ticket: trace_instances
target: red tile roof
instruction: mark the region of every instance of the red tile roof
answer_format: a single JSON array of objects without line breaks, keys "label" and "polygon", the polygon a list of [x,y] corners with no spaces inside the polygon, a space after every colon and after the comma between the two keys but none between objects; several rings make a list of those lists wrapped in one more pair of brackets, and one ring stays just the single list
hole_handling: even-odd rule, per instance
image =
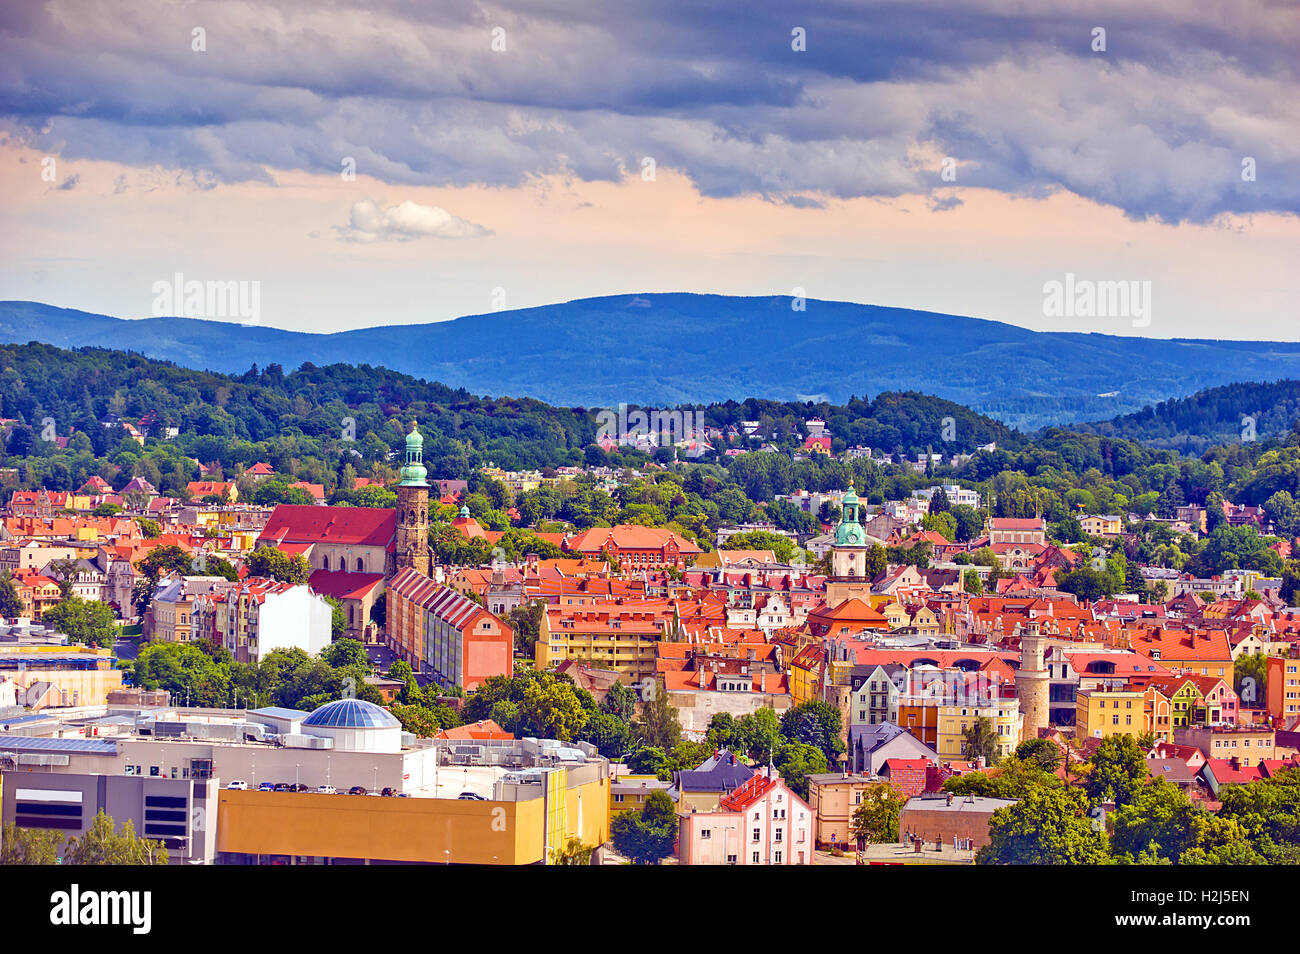
[{"label": "red tile roof", "polygon": [[337,507],[280,504],[276,506],[258,539],[258,545],[277,545],[283,542],[296,543],[322,543],[365,546],[381,546],[391,550],[395,548],[396,510],[386,508]]},{"label": "red tile roof", "polygon": [[349,599],[359,600],[364,598],[383,582],[384,578],[383,574],[375,574],[348,572],[333,570],[316,570],[309,577],[309,587],[313,592],[340,600]]}]

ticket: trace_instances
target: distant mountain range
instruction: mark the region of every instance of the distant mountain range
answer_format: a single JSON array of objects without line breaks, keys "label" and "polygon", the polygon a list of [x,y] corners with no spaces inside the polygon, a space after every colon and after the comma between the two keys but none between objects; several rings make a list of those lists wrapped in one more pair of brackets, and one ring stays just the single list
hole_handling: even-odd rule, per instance
[{"label": "distant mountain range", "polygon": [[809,300],[805,311],[793,311],[789,297],[746,298],[710,295],[649,293],[588,299],[427,324],[376,327],[332,334],[313,334],[231,323],[171,317],[128,320],[22,301],[0,302],[0,342],[125,349],[197,369],[236,373],[275,362],[289,371],[303,364],[372,364],[481,394],[534,397],[561,406],[614,407],[620,402],[667,406],[756,398],[843,403],[851,396],[873,396],[882,391],[918,391],[949,399],[1023,430],[1107,419],[1228,382],[1300,378],[1300,343],[1144,338],[1097,334],[1036,332],[999,322],[880,306]]}]

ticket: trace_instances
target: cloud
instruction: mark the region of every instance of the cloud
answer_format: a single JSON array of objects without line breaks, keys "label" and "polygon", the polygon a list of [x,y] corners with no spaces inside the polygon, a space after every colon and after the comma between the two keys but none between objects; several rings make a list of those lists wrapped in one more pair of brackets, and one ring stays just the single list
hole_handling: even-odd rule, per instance
[{"label": "cloud", "polygon": [[80,174],[74,174],[64,178],[66,179],[55,188],[62,191],[71,191],[76,188],[80,181]]},{"label": "cloud", "polygon": [[453,215],[440,207],[424,205],[408,200],[397,205],[382,209],[372,200],[360,200],[352,206],[349,225],[333,227],[343,241],[361,243],[381,241],[407,241],[424,238],[460,239],[480,237],[493,234],[491,230]]},{"label": "cloud", "polygon": [[[638,169],[644,155],[685,174],[707,196],[757,195],[792,204],[838,198],[930,193],[947,185],[917,155],[955,156],[961,168],[958,183],[1032,197],[1063,189],[1145,219],[1208,221],[1223,213],[1300,212],[1300,112],[1294,51],[1300,44],[1300,15],[1274,0],[1238,0],[1229,18],[1199,0],[1165,0],[1136,6],[1125,0],[1066,0],[1042,9],[1014,0],[829,0],[796,10],[781,5],[750,5],[738,20],[733,5],[686,0],[612,0],[578,9],[563,0],[512,0],[507,13],[471,3],[430,5],[412,0],[320,4],[309,0],[139,7],[124,0],[61,0],[57,3],[8,5],[0,14],[0,129],[47,153],[182,170],[197,182],[273,181],[276,169],[336,173],[343,156],[356,157],[358,174],[399,186],[514,186],[548,173],[609,182]],[[197,8],[207,34],[207,53],[189,48]],[[1091,51],[1091,30],[1100,23],[1107,28],[1107,52]],[[807,31],[806,53],[790,48],[795,25]],[[1257,179],[1241,180],[1244,157],[1257,159]],[[490,49],[495,27],[505,29],[506,52]]]}]

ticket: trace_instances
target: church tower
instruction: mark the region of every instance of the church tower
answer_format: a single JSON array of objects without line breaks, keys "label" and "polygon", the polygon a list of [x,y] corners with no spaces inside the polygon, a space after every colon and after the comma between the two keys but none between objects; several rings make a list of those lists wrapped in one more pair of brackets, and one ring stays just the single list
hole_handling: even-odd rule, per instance
[{"label": "church tower", "polygon": [[835,607],[850,599],[855,598],[866,600],[871,594],[872,581],[867,571],[867,554],[870,549],[870,543],[866,533],[860,522],[860,501],[851,482],[842,499],[842,515],[835,532],[835,541],[831,548],[830,557],[831,575],[826,584],[826,601],[828,606]]},{"label": "church tower", "polygon": [[413,421],[406,442],[405,462],[400,472],[401,479],[397,489],[396,565],[398,570],[410,566],[426,577],[430,575],[430,551],[428,541],[428,500],[429,486],[426,479],[427,472],[422,463],[423,439]]}]

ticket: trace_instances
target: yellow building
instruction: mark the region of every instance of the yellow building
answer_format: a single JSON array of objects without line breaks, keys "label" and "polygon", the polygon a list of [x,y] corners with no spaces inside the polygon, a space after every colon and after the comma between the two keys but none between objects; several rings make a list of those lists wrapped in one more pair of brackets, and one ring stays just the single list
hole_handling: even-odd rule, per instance
[{"label": "yellow building", "polygon": [[19,702],[36,710],[53,707],[106,705],[108,693],[119,689],[123,686],[122,672],[112,666],[112,649],[94,649],[74,645],[70,646],[28,646],[0,649],[0,673],[11,676],[26,702]]},{"label": "yellow building", "polygon": [[631,604],[602,604],[598,607],[552,607],[542,616],[535,648],[536,668],[549,669],[569,659],[596,668],[616,671],[628,677],[628,681],[635,682],[656,676],[656,651],[659,641],[668,639],[672,628],[672,619],[651,610],[638,610]]},{"label": "yellow building", "polygon": [[832,844],[845,845],[854,841],[851,831],[852,816],[868,791],[889,783],[862,775],[846,775],[841,772],[807,775],[809,787],[808,805],[815,813],[816,826],[815,841],[818,846]]},{"label": "yellow building", "polygon": [[1142,736],[1147,730],[1144,691],[1089,689],[1079,689],[1076,698],[1076,734],[1077,738],[1096,737],[1103,738],[1115,735]]},{"label": "yellow building", "polygon": [[1112,537],[1119,536],[1123,531],[1123,519],[1117,515],[1084,515],[1079,517],[1079,522],[1083,533],[1090,536],[1105,537]]},{"label": "yellow building", "polygon": [[609,778],[578,770],[552,769],[537,796],[519,801],[467,800],[444,798],[380,798],[325,794],[222,790],[218,799],[217,850],[234,863],[319,863],[324,861],[523,865],[549,863],[570,837],[579,838],[586,847],[599,846],[609,839]]},{"label": "yellow building", "polygon": [[789,682],[793,705],[797,707],[804,703],[821,699],[822,677],[825,664],[825,654],[820,648],[813,646],[806,646],[797,653],[791,663],[789,674]]},{"label": "yellow building", "polygon": [[655,791],[667,791],[673,786],[671,782],[659,780],[655,775],[634,774],[619,776],[611,780],[609,812],[611,817],[623,812],[630,811],[640,812],[650,794]]},{"label": "yellow building", "polygon": [[942,759],[966,759],[972,756],[966,751],[965,731],[980,718],[989,719],[998,737],[997,751],[1000,759],[1013,753],[1020,740],[1022,725],[1022,716],[1017,698],[993,699],[986,703],[943,703],[938,706],[936,751]]}]

